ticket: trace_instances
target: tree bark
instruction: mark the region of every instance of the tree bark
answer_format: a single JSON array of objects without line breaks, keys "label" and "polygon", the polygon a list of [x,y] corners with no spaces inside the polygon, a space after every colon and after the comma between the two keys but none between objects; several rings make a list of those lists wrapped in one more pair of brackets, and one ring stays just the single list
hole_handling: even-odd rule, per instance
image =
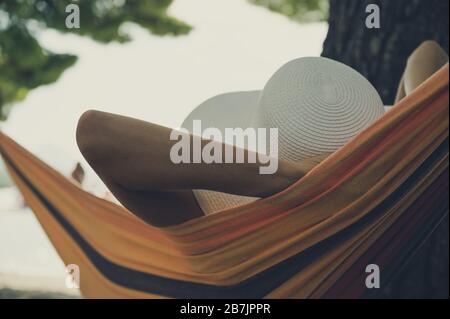
[{"label": "tree bark", "polygon": [[[399,81],[403,73],[408,56],[424,41],[429,39],[437,41],[448,54],[449,44],[448,31],[449,27],[448,16],[449,0],[330,0],[329,32],[325,41],[322,55],[342,62],[353,67],[365,76],[379,92],[385,104],[393,104]],[[449,227],[448,218],[429,239],[425,247],[409,264],[398,277],[380,292],[379,297],[390,298],[448,298],[449,292]],[[381,29],[368,29],[365,24],[367,15],[366,8],[368,4],[376,4],[380,7]]]},{"label": "tree bark", "polygon": [[[445,0],[330,0],[329,32],[324,44],[323,56],[337,60],[353,67],[366,77],[379,92],[385,104],[393,104],[397,87],[407,61],[408,56],[425,40],[435,40],[448,52],[449,45],[448,32],[449,24],[448,19],[449,1]],[[380,9],[380,17],[381,25],[379,29],[367,29],[365,22],[367,16],[366,7],[370,4],[377,4]]]}]

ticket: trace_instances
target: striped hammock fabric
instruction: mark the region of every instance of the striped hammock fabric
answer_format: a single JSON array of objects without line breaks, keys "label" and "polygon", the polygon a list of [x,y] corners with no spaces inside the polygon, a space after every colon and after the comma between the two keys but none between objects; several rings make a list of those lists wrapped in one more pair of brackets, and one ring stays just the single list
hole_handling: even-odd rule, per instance
[{"label": "striped hammock fabric", "polygon": [[123,208],[85,192],[0,132],[0,151],[13,178],[63,260],[67,264],[77,264],[80,268],[80,286],[83,296],[90,298],[359,298],[368,291],[365,286],[365,266],[374,263],[385,269],[393,269],[406,254],[411,244],[418,245],[421,237],[448,213],[448,164],[449,100],[447,64],[409,96],[401,101],[380,119],[289,188],[273,196],[246,205],[196,219],[176,226],[161,228],[149,226]]}]

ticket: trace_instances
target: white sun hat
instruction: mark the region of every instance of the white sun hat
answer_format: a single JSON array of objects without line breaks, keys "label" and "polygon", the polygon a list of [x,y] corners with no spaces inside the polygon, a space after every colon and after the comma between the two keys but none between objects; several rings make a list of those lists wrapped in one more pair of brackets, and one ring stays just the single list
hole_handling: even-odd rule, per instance
[{"label": "white sun hat", "polygon": [[[202,128],[214,127],[224,132],[226,128],[278,128],[278,150],[280,159],[296,161],[313,156],[334,152],[381,116],[384,112],[383,103],[376,90],[361,74],[345,64],[321,57],[306,57],[291,61],[280,68],[269,80],[262,91],[239,92],[223,94],[209,99],[193,110],[183,122],[182,127],[192,132],[194,120],[200,120]],[[240,196],[205,190],[195,190],[194,193],[200,206],[206,215],[248,203],[258,199],[250,197]]]}]

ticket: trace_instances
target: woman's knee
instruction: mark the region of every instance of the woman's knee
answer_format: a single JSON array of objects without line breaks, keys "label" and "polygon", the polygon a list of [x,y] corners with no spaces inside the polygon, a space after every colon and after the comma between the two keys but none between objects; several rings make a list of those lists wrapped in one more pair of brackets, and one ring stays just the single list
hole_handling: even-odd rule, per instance
[{"label": "woman's knee", "polygon": [[99,127],[102,122],[104,118],[104,113],[99,111],[93,110],[88,110],[82,114],[78,122],[76,133],[76,140],[79,148],[81,152],[86,159],[93,157],[97,149],[97,145],[98,137],[97,139]]},{"label": "woman's knee", "polygon": [[436,41],[432,40],[426,40],[413,52],[408,60],[408,64],[426,63],[437,64],[443,64],[448,61],[448,57],[446,53],[442,48]]},{"label": "woman's knee", "polygon": [[424,50],[428,51],[433,50],[431,51],[437,50],[441,50],[441,48],[437,41],[433,40],[427,40],[423,42],[422,42],[420,46],[419,45],[418,50]]}]

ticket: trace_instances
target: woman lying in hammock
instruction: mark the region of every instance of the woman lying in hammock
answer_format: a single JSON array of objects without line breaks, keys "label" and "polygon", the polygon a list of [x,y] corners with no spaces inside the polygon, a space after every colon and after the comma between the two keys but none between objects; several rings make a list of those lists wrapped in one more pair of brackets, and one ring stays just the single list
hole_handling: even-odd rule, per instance
[{"label": "woman lying in hammock", "polygon": [[[132,212],[150,224],[161,227],[173,225],[198,217],[276,194],[300,179],[332,152],[336,150],[382,115],[384,110],[381,100],[375,90],[366,79],[354,70],[340,63],[324,58],[302,58],[288,63],[275,73],[261,92],[235,93],[209,100],[191,113],[193,119],[197,118],[206,119],[208,126],[220,128],[249,127],[278,129],[278,166],[274,174],[260,174],[260,167],[265,165],[269,157],[257,157],[257,162],[225,163],[226,144],[215,142],[222,151],[221,159],[214,163],[178,164],[171,160],[170,153],[177,141],[170,138],[172,129],[131,118],[97,111],[88,111],[80,118],[77,130],[77,142],[83,155],[117,199]],[[435,42],[426,41],[409,58],[398,92],[396,102],[410,93],[448,61],[447,55]],[[177,136],[187,136],[192,144],[199,143],[204,147],[212,142],[208,139],[181,132]],[[252,151],[233,146],[234,155],[241,150],[247,159],[254,155]]]}]

